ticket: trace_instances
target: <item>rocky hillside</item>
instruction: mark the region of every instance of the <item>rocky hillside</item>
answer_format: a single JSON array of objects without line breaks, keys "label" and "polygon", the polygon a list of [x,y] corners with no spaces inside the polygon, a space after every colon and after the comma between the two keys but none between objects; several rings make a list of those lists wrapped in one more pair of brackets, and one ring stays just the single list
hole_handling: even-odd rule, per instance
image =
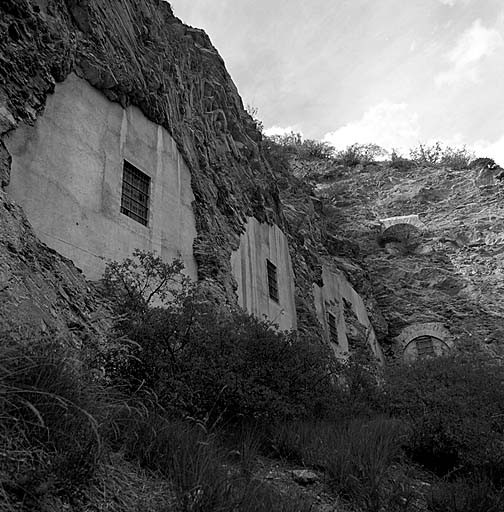
[{"label": "rocky hillside", "polygon": [[[318,194],[326,203],[327,222],[343,237],[349,239],[358,250],[363,265],[368,271],[378,304],[388,324],[389,332],[383,340],[393,350],[393,340],[405,326],[418,322],[441,322],[448,328],[455,341],[464,342],[472,340],[485,344],[497,354],[502,354],[502,317],[504,312],[502,274],[504,270],[504,244],[502,214],[502,185],[497,177],[502,170],[497,166],[491,169],[484,163],[458,169],[442,166],[410,165],[397,169],[389,161],[348,167],[335,162],[293,161],[294,171],[315,185]],[[382,236],[381,219],[416,214],[425,225],[424,230]]]}]

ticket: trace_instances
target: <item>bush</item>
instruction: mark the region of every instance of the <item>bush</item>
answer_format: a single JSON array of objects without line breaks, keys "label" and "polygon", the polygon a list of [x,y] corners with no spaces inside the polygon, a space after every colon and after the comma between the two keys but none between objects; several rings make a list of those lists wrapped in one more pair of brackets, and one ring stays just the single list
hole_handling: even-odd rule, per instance
[{"label": "bush", "polygon": [[391,153],[391,166],[399,171],[404,172],[410,170],[415,166],[415,162],[402,156],[396,149],[393,149]]},{"label": "bush", "polygon": [[296,155],[302,158],[311,159],[321,159],[328,160],[332,158],[334,154],[334,148],[328,143],[324,141],[319,141],[311,139],[303,139],[301,134],[292,132],[291,133],[282,135],[274,135],[266,138],[267,146],[269,152],[274,152],[276,147],[276,152],[280,149],[286,154],[291,156]]},{"label": "bush", "polygon": [[182,273],[184,265],[180,259],[176,259],[170,263],[166,263],[152,252],[135,249],[132,258],[127,258],[120,263],[116,262],[111,262],[106,265],[103,281],[107,295],[112,299],[118,313],[126,313],[130,318],[132,314],[136,317],[145,314],[150,306],[164,304],[178,297],[178,293],[187,293],[188,279]]},{"label": "bush", "polygon": [[364,166],[376,162],[377,158],[385,154],[385,150],[376,144],[364,144],[354,143],[343,150],[336,153],[335,159],[347,167],[353,167],[360,164]]},{"label": "bush", "polygon": [[431,145],[421,144],[410,150],[410,158],[414,161],[417,166],[445,166],[457,170],[465,169],[469,167],[471,162],[474,158],[474,154],[468,150],[464,145],[462,148],[454,148],[449,146],[445,146],[439,141]]},{"label": "bush", "polygon": [[496,484],[500,485],[504,468],[503,427],[501,419],[504,415],[504,369],[482,352],[471,352],[417,361],[411,365],[400,366],[390,370],[387,376],[384,391],[387,413],[407,419],[411,422],[411,433],[405,449],[411,458],[439,475],[481,472],[489,476]]},{"label": "bush", "polygon": [[[143,386],[150,388],[158,395],[163,404],[205,422],[243,417],[256,419],[291,418],[324,413],[330,406],[333,387],[330,374],[335,370],[335,365],[327,347],[316,341],[300,338],[294,333],[280,333],[269,324],[242,312],[222,312],[195,288],[188,288],[174,295],[166,308],[148,307],[140,316],[136,310],[118,322],[118,337],[113,350],[105,354],[105,366],[112,382],[125,382],[131,392]],[[121,274],[121,264],[114,264],[114,270]],[[146,287],[141,281],[134,284],[142,290]],[[140,295],[134,290],[125,299]],[[129,306],[127,302],[119,306],[120,311]],[[124,337],[134,342],[120,343]],[[122,278],[115,281],[118,285],[124,282]],[[121,295],[113,292],[114,298]]]}]

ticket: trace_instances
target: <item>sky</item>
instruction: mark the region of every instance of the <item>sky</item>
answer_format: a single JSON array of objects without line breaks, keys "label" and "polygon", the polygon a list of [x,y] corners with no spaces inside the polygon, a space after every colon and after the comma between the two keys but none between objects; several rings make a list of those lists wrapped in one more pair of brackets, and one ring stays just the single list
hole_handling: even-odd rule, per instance
[{"label": "sky", "polygon": [[246,106],[256,109],[267,133],[299,132],[306,138],[325,140],[340,150],[353,143],[375,143],[389,150],[395,147],[407,155],[407,148],[439,141],[458,147],[465,145],[479,156],[489,156],[504,164],[504,2],[500,0],[169,0],[175,13],[185,24],[204,29],[223,58]]}]

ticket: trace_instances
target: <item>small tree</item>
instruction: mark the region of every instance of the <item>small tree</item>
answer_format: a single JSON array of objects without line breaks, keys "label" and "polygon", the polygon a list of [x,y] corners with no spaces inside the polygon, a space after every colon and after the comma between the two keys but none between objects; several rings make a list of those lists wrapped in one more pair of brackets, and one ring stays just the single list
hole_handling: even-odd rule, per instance
[{"label": "small tree", "polygon": [[182,275],[184,264],[180,259],[176,259],[169,263],[164,262],[160,257],[151,252],[135,249],[131,258],[127,258],[120,263],[114,261],[107,264],[103,280],[108,296],[113,298],[115,303],[123,311],[141,313],[146,311],[151,306],[153,302],[164,303],[178,290],[186,288],[188,284],[188,278]]}]

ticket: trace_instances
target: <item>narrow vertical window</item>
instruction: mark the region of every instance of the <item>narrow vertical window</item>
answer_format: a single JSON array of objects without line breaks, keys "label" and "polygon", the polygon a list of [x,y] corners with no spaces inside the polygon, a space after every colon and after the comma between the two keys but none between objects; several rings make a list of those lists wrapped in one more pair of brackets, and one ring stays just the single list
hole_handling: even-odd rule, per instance
[{"label": "narrow vertical window", "polygon": [[148,225],[149,202],[150,177],[145,174],[128,162],[124,160],[123,169],[122,194],[121,199],[121,212],[138,222],[146,226]]},{"label": "narrow vertical window", "polygon": [[278,282],[277,277],[277,267],[269,260],[267,260],[267,275],[268,283],[269,297],[276,302],[279,302]]},{"label": "narrow vertical window", "polygon": [[338,334],[337,330],[336,317],[333,313],[327,311],[326,315],[329,334],[330,341],[335,342],[333,343],[338,343]]}]

